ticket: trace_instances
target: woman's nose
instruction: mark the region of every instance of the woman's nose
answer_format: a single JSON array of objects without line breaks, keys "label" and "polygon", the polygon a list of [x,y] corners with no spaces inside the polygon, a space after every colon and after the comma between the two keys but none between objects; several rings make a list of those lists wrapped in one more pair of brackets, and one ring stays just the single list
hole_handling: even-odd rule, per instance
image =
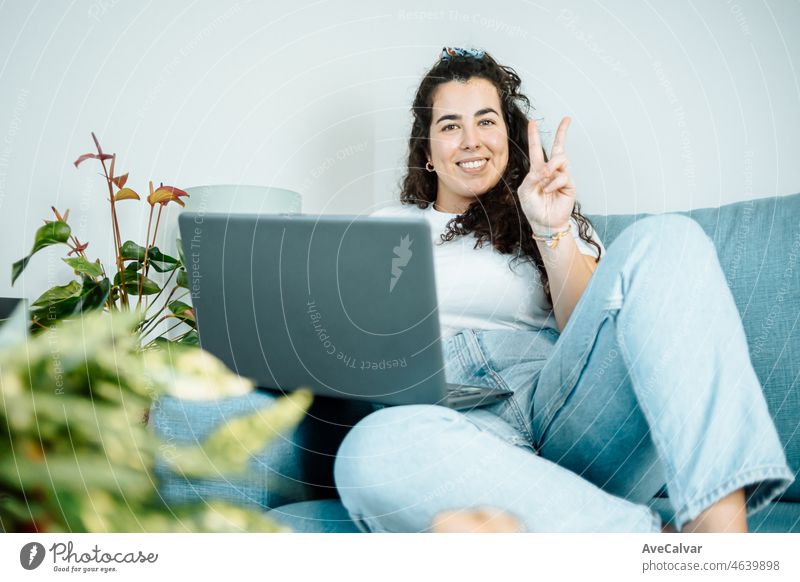
[{"label": "woman's nose", "polygon": [[462,147],[465,149],[477,149],[480,145],[480,138],[477,129],[466,126],[462,134]]}]

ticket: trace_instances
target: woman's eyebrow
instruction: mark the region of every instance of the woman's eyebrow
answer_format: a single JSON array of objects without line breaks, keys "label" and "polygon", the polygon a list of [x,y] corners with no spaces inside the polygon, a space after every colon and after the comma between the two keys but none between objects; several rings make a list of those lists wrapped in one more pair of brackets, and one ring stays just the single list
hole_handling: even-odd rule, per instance
[{"label": "woman's eyebrow", "polygon": [[[437,124],[445,120],[459,120],[463,117],[458,114],[447,114],[440,117],[436,122]],[[473,116],[476,117],[488,113],[494,113],[499,116],[496,110],[490,107],[489,107],[478,110]]]}]

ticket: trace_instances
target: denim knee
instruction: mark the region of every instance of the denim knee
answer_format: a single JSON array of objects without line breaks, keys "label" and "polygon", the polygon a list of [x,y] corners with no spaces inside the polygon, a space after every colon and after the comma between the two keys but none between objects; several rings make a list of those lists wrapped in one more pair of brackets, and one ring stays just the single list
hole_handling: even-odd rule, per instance
[{"label": "denim knee", "polygon": [[385,408],[372,413],[357,423],[347,435],[339,447],[334,466],[334,478],[340,496],[345,506],[352,512],[358,508],[374,505],[369,498],[390,490],[392,483],[396,482],[419,449],[424,447],[424,441],[436,436],[450,424],[464,420],[458,412],[444,407],[432,405],[408,405]]},{"label": "denim knee", "polygon": [[683,287],[680,282],[696,277],[703,279],[712,278],[722,274],[714,243],[695,220],[679,214],[666,214],[643,218],[625,228],[609,247],[606,259],[607,263],[606,269],[612,268],[621,273],[627,284],[633,283],[633,273],[637,273],[639,281],[646,280],[649,285],[657,281],[675,289]]},{"label": "denim knee", "polygon": [[647,217],[636,222],[625,229],[619,238],[626,237],[630,239],[629,244],[638,244],[644,246],[650,251],[647,255],[652,256],[655,252],[662,260],[669,257],[681,259],[689,250],[692,256],[705,255],[716,252],[714,245],[701,226],[694,220],[683,215],[675,214],[666,214]]}]

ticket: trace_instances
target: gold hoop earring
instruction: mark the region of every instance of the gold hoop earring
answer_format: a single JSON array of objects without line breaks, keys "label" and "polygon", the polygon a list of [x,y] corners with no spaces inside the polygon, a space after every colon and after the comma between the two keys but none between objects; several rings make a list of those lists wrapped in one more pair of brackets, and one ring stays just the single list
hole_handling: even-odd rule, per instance
[{"label": "gold hoop earring", "polygon": [[430,163],[432,162],[428,161],[425,167],[428,172],[433,172],[434,170],[434,166]]}]

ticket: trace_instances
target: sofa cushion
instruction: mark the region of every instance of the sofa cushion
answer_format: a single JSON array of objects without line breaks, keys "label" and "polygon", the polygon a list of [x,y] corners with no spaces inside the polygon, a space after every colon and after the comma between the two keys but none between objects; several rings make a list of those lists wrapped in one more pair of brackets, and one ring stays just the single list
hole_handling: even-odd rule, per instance
[{"label": "sofa cushion", "polygon": [[[754,514],[748,517],[748,530],[756,533],[800,533],[800,504],[789,502],[773,502]],[[662,518],[666,522],[672,521],[674,517],[674,511],[667,498],[654,498],[649,504]]]},{"label": "sofa cushion", "polygon": [[[695,219],[714,242],[724,272],[742,318],[754,368],[762,384],[766,400],[784,446],[789,464],[797,477],[800,470],[800,194],[746,201],[715,208],[698,209],[680,213]],[[589,216],[601,240],[607,248],[623,229],[648,214],[628,215]],[[800,502],[800,480],[796,479],[781,499]]]},{"label": "sofa cushion", "polygon": [[[292,504],[280,507],[268,512],[268,516],[299,533],[361,533],[355,523],[351,521],[345,508],[339,500],[320,500]],[[748,523],[750,531],[760,533],[773,533],[800,532],[800,504],[780,502],[770,504],[749,518]],[[664,521],[670,521],[675,513],[666,498],[654,498],[649,505],[659,513]]]},{"label": "sofa cushion", "polygon": [[293,430],[276,437],[251,459],[246,473],[235,477],[220,474],[205,478],[187,478],[170,470],[167,460],[174,451],[175,445],[200,443],[229,420],[255,412],[273,403],[278,396],[274,393],[259,390],[240,397],[213,401],[185,401],[163,395],[150,410],[150,426],[162,441],[156,461],[155,473],[159,481],[159,490],[166,503],[178,504],[217,499],[254,508],[267,509],[295,502],[336,497],[333,475],[333,463],[336,451],[346,432],[357,422],[373,410],[370,404],[322,397],[316,397],[303,421]]},{"label": "sofa cushion", "polygon": [[345,508],[339,500],[330,499],[302,502],[287,505],[271,510],[267,515],[274,520],[290,528],[298,533],[361,533],[357,526],[350,518]]},{"label": "sofa cushion", "polygon": [[310,497],[299,465],[295,461],[296,452],[292,434],[276,438],[251,459],[247,474],[237,477],[222,475],[204,478],[187,478],[170,470],[167,460],[175,451],[175,445],[198,444],[228,420],[254,412],[272,403],[276,397],[262,392],[253,392],[244,396],[216,401],[184,401],[163,395],[152,407],[150,413],[150,425],[162,442],[154,471],[159,481],[159,491],[168,504],[180,504],[215,499],[261,509],[273,507]]}]

